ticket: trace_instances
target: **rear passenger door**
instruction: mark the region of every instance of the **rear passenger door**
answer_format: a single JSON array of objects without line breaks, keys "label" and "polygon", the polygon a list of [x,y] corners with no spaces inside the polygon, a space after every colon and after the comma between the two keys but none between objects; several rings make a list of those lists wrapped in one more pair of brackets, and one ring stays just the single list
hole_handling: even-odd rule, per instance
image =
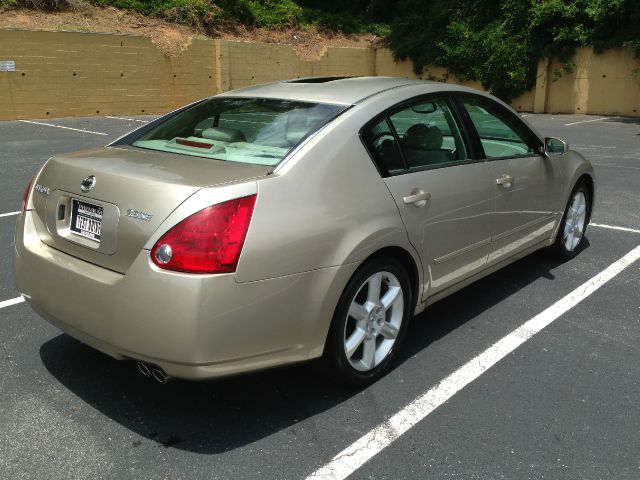
[{"label": "rear passenger door", "polygon": [[493,183],[484,161],[473,158],[449,98],[445,96],[420,98],[398,106],[373,120],[362,131],[362,137],[377,165],[397,205],[411,242],[420,254],[429,284],[425,284],[423,294],[438,292],[485,268],[491,235],[487,220],[494,210],[494,192]]},{"label": "rear passenger door", "polygon": [[507,258],[551,237],[556,221],[557,213],[554,207],[559,204],[562,174],[558,165],[541,154],[542,143],[518,116],[496,102],[477,95],[461,95],[459,99],[464,113],[475,131],[480,144],[478,148],[487,160],[487,164],[495,190],[496,202],[496,210],[491,219],[492,247],[489,257],[490,264]]}]

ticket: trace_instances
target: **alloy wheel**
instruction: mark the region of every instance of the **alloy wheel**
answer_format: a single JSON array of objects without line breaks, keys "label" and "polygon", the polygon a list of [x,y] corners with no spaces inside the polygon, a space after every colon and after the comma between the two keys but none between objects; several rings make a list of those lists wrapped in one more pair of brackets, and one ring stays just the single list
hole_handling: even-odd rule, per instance
[{"label": "alloy wheel", "polygon": [[397,339],[403,319],[404,307],[404,293],[399,279],[393,274],[387,271],[380,271],[370,276],[360,287],[351,302],[344,327],[343,343],[346,357],[352,367],[358,371],[365,372],[373,369],[386,359]]},{"label": "alloy wheel", "polygon": [[584,234],[587,214],[587,201],[585,195],[582,191],[577,191],[573,197],[566,215],[563,232],[563,241],[566,251],[573,252],[580,242]]}]

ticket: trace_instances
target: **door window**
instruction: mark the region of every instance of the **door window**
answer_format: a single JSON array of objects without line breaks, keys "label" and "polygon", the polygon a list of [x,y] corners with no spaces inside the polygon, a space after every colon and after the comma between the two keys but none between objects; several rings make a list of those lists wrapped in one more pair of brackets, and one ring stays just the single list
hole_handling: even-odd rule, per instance
[{"label": "door window", "polygon": [[408,106],[396,108],[387,116],[380,117],[361,131],[362,139],[383,175],[396,175],[414,171],[457,164],[470,159],[469,151],[461,134],[447,99],[443,98],[426,100],[422,99]]},{"label": "door window", "polygon": [[397,134],[401,149],[409,169],[422,169],[426,167],[441,166],[469,159],[469,157],[457,125],[450,110],[448,103],[445,99],[434,99],[413,104],[409,107],[390,115],[389,119]]},{"label": "door window", "polygon": [[523,156],[530,156],[536,153],[535,143],[531,134],[518,119],[513,117],[509,112],[505,111],[497,105],[493,105],[479,98],[463,98],[462,103],[479,136],[486,158],[499,158]]}]

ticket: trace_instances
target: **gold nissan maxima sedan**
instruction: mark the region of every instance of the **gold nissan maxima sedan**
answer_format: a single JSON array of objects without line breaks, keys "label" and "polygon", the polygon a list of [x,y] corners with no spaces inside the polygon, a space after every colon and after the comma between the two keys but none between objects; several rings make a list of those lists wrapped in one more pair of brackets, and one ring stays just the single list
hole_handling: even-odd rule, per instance
[{"label": "gold nissan maxima sedan", "polygon": [[45,163],[26,190],[16,229],[14,270],[19,291],[38,314],[66,333],[117,359],[133,359],[144,374],[164,383],[168,378],[205,379],[315,359],[338,381],[361,385],[380,377],[388,369],[402,343],[411,317],[445,296],[537,249],[548,247],[564,260],[580,251],[595,195],[595,176],[590,163],[560,140],[541,137],[512,109],[494,97],[469,88],[442,83],[383,77],[337,78],[322,77],[285,81],[236,90],[199,101],[166,115],[104,147],[53,157]]}]

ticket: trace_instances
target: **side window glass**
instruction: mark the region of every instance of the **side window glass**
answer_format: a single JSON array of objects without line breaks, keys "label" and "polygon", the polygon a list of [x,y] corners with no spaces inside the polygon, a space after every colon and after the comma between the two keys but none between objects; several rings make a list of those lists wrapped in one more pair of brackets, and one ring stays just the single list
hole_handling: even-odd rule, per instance
[{"label": "side window glass", "polygon": [[503,157],[526,156],[536,153],[531,141],[527,141],[527,135],[515,119],[509,119],[506,113],[482,101],[474,99],[462,99],[462,103],[475,127],[487,158],[498,158]]},{"label": "side window glass", "polygon": [[411,106],[390,116],[390,120],[400,139],[400,145],[409,169],[419,169],[467,160],[469,157],[456,122],[445,99],[436,99],[429,101],[422,101]]},{"label": "side window glass", "polygon": [[376,162],[391,175],[398,173],[404,169],[402,158],[394,135],[390,128],[385,118],[383,120],[369,128],[363,132],[363,138]]}]

